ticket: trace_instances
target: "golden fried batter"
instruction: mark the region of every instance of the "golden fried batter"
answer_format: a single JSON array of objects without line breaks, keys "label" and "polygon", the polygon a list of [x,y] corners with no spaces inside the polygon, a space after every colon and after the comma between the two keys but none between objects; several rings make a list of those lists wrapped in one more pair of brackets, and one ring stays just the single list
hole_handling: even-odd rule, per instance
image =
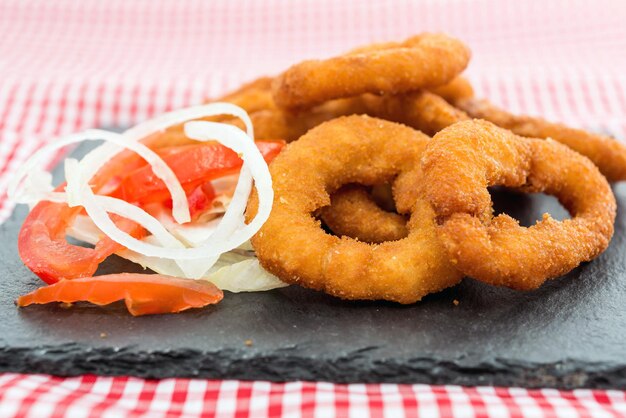
[{"label": "golden fried batter", "polygon": [[275,108],[256,111],[250,114],[250,116],[255,128],[255,137],[258,139],[285,139],[288,143],[296,140],[314,127],[322,123],[341,116],[366,113],[366,109],[361,98],[357,97],[356,98],[340,99],[330,101],[309,109],[299,110],[291,110]]},{"label": "golden fried batter", "polygon": [[359,185],[351,184],[342,187],[331,195],[331,205],[321,209],[320,216],[323,221],[336,235],[349,237],[370,243],[381,243],[385,241],[394,241],[404,238],[408,235],[407,224],[407,217],[395,213],[386,211],[380,208],[369,193],[366,187]]},{"label": "golden fried batter", "polygon": [[374,45],[326,60],[311,60],[302,62],[293,66],[274,80],[273,88],[275,103],[282,108],[306,108],[332,99],[357,96],[364,93],[387,94],[394,94],[439,86],[449,82],[465,69],[469,61],[470,51],[463,43],[456,39],[442,34],[431,34],[425,33],[411,38],[400,44],[391,43]]},{"label": "golden fried batter", "polygon": [[[410,128],[390,122],[365,116],[352,116],[339,118],[316,127],[297,141],[289,144],[270,166],[275,196],[272,212],[268,220],[253,238],[252,243],[263,267],[285,281],[320,290],[345,299],[382,299],[404,303],[411,303],[419,300],[425,295],[456,284],[462,276],[449,262],[444,248],[436,237],[434,215],[431,207],[424,200],[416,200],[410,210],[407,237],[398,241],[370,244],[345,237],[340,238],[324,232],[313,215],[317,210],[330,204],[330,195],[348,182],[369,185],[391,182],[406,175],[418,162],[428,137]],[[256,211],[257,199],[252,195],[247,216],[252,217]]]},{"label": "golden fried batter", "polygon": [[484,119],[510,130],[516,134],[527,137],[544,138],[551,138],[588,157],[610,181],[617,181],[626,180],[626,145],[610,137],[588,132],[578,129],[574,129],[562,124],[552,123],[538,117],[520,116],[513,115],[497,107],[485,100],[468,99],[457,102],[458,106],[472,117]]},{"label": "golden fried batter", "polygon": [[450,83],[429,89],[434,94],[439,96],[451,104],[454,104],[460,100],[468,99],[474,97],[474,91],[472,86],[468,80],[463,77],[459,76],[450,81]]},{"label": "golden fried batter", "polygon": [[238,89],[225,95],[210,101],[213,102],[227,102],[232,103],[243,108],[246,112],[251,113],[256,111],[270,109],[275,107],[271,93],[271,85],[274,77],[265,76],[243,85]]},{"label": "golden fried batter", "polygon": [[367,114],[392,121],[401,123],[419,130],[429,135],[433,135],[443,129],[459,121],[470,119],[465,113],[451,105],[442,98],[428,91],[419,91],[405,94],[377,96],[369,94],[362,97]]},{"label": "golden fried batter", "polygon": [[[431,204],[441,225],[438,229],[438,235],[445,246],[453,263],[465,274],[487,283],[525,290],[537,288],[547,279],[565,274],[583,262],[593,259],[606,249],[612,236],[616,209],[615,199],[607,181],[589,159],[554,141],[520,137],[487,121],[473,120],[458,123],[438,133],[427,146],[421,160],[423,178],[413,184],[414,189],[423,188],[423,193]],[[541,221],[529,228],[520,226],[516,220],[504,214],[493,218],[491,197],[486,187],[495,185],[517,188],[527,192],[539,192],[555,195],[573,218],[557,222],[546,213]]]},{"label": "golden fried batter", "polygon": [[[214,100],[216,101],[228,102],[241,107],[248,113],[252,121],[255,133],[255,139],[262,140],[282,139],[288,142],[296,140],[310,129],[324,122],[340,116],[367,113],[361,97],[333,100],[310,109],[297,111],[277,108],[273,100],[270,87],[272,77],[263,77],[247,84],[235,91]],[[184,123],[166,128],[165,134],[158,134],[165,139],[166,144],[179,145],[195,142],[188,139],[184,133]],[[226,122],[244,129],[243,122],[236,118],[227,115],[206,117],[201,120]]]}]

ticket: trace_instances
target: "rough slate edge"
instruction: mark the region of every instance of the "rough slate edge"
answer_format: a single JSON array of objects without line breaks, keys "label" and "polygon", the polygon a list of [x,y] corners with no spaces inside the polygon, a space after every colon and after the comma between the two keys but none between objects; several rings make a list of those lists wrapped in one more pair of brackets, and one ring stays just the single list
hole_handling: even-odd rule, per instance
[{"label": "rough slate edge", "polygon": [[92,349],[77,344],[63,347],[3,348],[0,352],[0,371],[7,372],[43,373],[64,376],[75,376],[85,374],[116,376],[131,376],[157,379],[174,377],[219,379],[262,380],[279,382],[300,380],[309,381],[327,381],[339,383],[416,383],[477,386],[521,386],[531,388],[551,387],[569,389],[585,387],[590,388],[622,389],[626,387],[626,368],[622,366],[611,366],[580,362],[573,360],[561,363],[548,364],[496,361],[467,366],[458,361],[435,358],[414,358],[404,361],[388,360],[370,361],[360,350],[336,358],[314,358],[296,355],[297,347],[282,352],[249,354],[244,350],[229,349],[212,352],[202,352],[193,350],[173,352],[137,352],[130,350],[110,348]]},{"label": "rough slate edge", "polygon": [[[0,335],[0,371],[33,372],[70,376],[91,373],[106,375],[129,375],[152,378],[177,377],[195,377],[283,381],[288,380],[323,380],[339,382],[385,382],[512,386],[573,388],[577,387],[626,388],[626,354],[620,359],[593,361],[568,358],[558,361],[526,361],[499,357],[478,360],[471,354],[448,357],[425,352],[419,355],[399,356],[378,353],[396,349],[372,338],[369,344],[360,344],[361,348],[337,352],[320,350],[306,341],[301,344],[287,344],[277,349],[265,349],[261,347],[244,348],[241,344],[217,350],[177,349],[138,349],[137,344],[122,348],[120,344],[97,341],[87,344],[76,342],[32,346],[25,344],[12,346],[6,342],[6,328]],[[253,303],[260,298],[287,295],[299,306],[310,305],[337,311],[358,309],[357,317],[368,315],[366,310],[374,310],[384,316],[407,315],[397,305],[341,302],[324,295],[293,287],[264,294],[230,295],[223,303],[224,311],[235,313],[229,305],[239,298]],[[407,312],[437,311],[437,306],[459,297],[464,305],[472,305],[477,295],[496,295],[498,300],[510,298],[511,291],[491,288],[470,280],[466,280],[458,287],[427,298],[425,302],[406,309]],[[547,298],[555,288],[581,287],[585,271],[598,272],[611,262],[604,257],[574,271],[568,277],[554,281],[541,289],[534,295],[514,296],[514,300]],[[78,308],[71,314],[56,307],[36,307],[18,314],[19,319],[39,321],[39,317],[51,319],[63,316],[89,320],[89,308]],[[10,264],[16,262],[14,244],[16,231],[25,213],[22,208],[0,230],[0,237],[12,239],[8,246],[4,244],[0,253]],[[621,209],[626,201],[624,189],[618,195],[620,207],[616,234],[611,251],[623,263],[623,250],[626,221]],[[19,294],[37,285],[37,280],[31,276],[27,287],[18,282],[7,286],[4,277],[0,313]],[[98,313],[104,318],[128,322],[122,307],[117,306]],[[3,276],[23,273],[25,269],[18,262],[0,270]],[[625,326],[616,329],[622,347],[626,346]],[[102,270],[116,269],[123,261],[116,259]],[[49,331],[59,331],[51,320]],[[211,315],[219,315],[219,311],[209,313],[205,317],[210,321]],[[489,350],[490,341],[485,340],[485,351]],[[184,314],[194,321],[193,314]],[[611,273],[624,275],[622,270]],[[441,342],[441,350],[445,349],[445,342]]]}]

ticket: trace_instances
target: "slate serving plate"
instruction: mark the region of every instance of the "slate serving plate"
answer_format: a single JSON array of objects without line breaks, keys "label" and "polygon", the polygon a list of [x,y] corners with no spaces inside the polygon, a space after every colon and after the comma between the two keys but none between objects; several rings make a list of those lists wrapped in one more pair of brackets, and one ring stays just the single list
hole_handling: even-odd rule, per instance
[{"label": "slate serving plate", "polygon": [[[408,307],[390,303],[347,302],[294,286],[263,293],[226,294],[224,301],[215,306],[177,315],[130,317],[121,303],[104,308],[81,304],[66,310],[57,304],[17,309],[13,302],[17,296],[43,284],[23,266],[17,254],[16,237],[27,210],[20,207],[0,229],[0,371],[43,373],[67,376],[89,373],[104,375],[129,375],[152,378],[183,377],[284,380],[321,380],[339,382],[392,382],[573,388],[577,387],[626,388],[626,184],[614,188],[619,205],[615,234],[609,249],[595,261],[583,265],[561,278],[551,281],[536,291],[525,293],[487,286],[467,278],[457,286]],[[547,210],[557,217],[568,216],[554,198],[498,191],[493,194],[496,209],[510,214],[529,226]],[[113,256],[102,265],[99,273],[141,270],[131,263]]]}]

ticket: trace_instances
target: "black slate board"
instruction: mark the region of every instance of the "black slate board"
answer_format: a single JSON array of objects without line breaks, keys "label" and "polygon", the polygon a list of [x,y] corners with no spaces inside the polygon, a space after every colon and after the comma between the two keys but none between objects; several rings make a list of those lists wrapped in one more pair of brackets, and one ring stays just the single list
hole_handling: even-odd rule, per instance
[{"label": "black slate board", "polygon": [[[339,382],[391,382],[572,388],[577,387],[626,388],[626,184],[615,187],[619,207],[615,235],[609,249],[599,259],[581,266],[564,277],[551,281],[535,292],[523,293],[492,287],[467,279],[456,287],[427,297],[411,307],[387,303],[365,303],[347,302],[294,286],[264,293],[228,294],[217,306],[176,315],[131,318],[120,303],[106,308],[82,305],[67,309],[54,305],[16,309],[14,298],[43,284],[21,264],[16,249],[16,236],[27,210],[20,207],[0,229],[0,371],[43,373],[67,376],[89,373],[104,375],[130,375],[153,378],[186,377],[285,380],[321,380]],[[566,215],[555,199],[543,196],[495,192],[496,207],[531,225],[545,210],[562,217]],[[114,256],[103,265],[99,272],[140,271],[133,264]]]}]

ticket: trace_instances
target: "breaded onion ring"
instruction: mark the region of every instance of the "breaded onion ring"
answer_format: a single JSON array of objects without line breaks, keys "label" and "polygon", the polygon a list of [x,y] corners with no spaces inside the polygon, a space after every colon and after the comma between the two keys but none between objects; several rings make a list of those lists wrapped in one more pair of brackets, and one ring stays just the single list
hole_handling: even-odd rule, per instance
[{"label": "breaded onion ring", "polygon": [[291,142],[296,140],[303,135],[309,130],[318,125],[329,120],[342,116],[366,113],[366,109],[360,97],[341,99],[330,101],[309,109],[297,110],[291,111],[291,110],[275,108],[253,112],[250,116],[254,126],[257,139],[274,139],[279,138]]},{"label": "breaded onion ring", "polygon": [[443,129],[455,123],[469,118],[464,112],[456,108],[440,97],[428,91],[418,91],[405,94],[380,96],[372,95],[364,95],[362,99],[366,109],[367,114],[392,121],[401,123],[419,130],[429,135],[433,135]]},{"label": "breaded onion ring", "polygon": [[[248,112],[255,128],[255,138],[260,140],[269,139],[283,139],[289,142],[296,140],[312,128],[326,121],[342,116],[367,112],[360,98],[353,98],[332,100],[310,109],[296,110],[280,109],[275,105],[271,91],[272,77],[262,77],[216,100],[231,102],[241,107]],[[239,119],[234,118],[228,122],[244,128]]]},{"label": "breaded onion ring", "polygon": [[387,43],[363,48],[357,51],[325,60],[311,60],[296,64],[275,79],[273,86],[275,103],[281,108],[306,108],[332,99],[355,96],[365,93],[392,94],[439,86],[449,82],[465,69],[469,61],[470,51],[460,40],[441,34],[430,34],[426,33],[410,38],[402,43]]},{"label": "breaded onion ring", "polygon": [[474,91],[470,82],[466,79],[464,77],[458,76],[451,81],[450,83],[429,89],[434,94],[438,95],[449,103],[454,104],[460,100],[469,99],[474,97]]},{"label": "breaded onion ring", "polygon": [[[466,119],[466,115],[432,93],[419,92],[402,95],[380,97],[369,94],[350,98],[331,100],[309,109],[290,110],[277,108],[273,100],[270,87],[273,79],[269,77],[261,77],[215,100],[228,102],[238,105],[249,113],[254,126],[256,139],[283,139],[289,142],[296,140],[312,128],[326,121],[342,116],[357,114],[365,114],[404,123],[431,135],[459,120]],[[435,88],[445,92],[462,90],[465,84],[471,88],[467,81],[457,77],[448,85]],[[168,127],[168,135],[178,137],[178,139],[169,139],[182,143],[186,140],[181,126]],[[224,121],[230,119],[225,117],[213,117],[205,119]],[[233,124],[243,127],[237,118],[230,120]],[[456,97],[465,97],[461,92]]]},{"label": "breaded onion ring", "polygon": [[[407,237],[398,241],[369,244],[349,238],[326,234],[312,214],[330,204],[330,195],[348,182],[369,185],[395,181],[417,165],[428,137],[405,126],[365,116],[351,116],[339,118],[316,127],[297,141],[289,144],[270,166],[275,196],[271,216],[251,241],[261,265],[284,281],[323,291],[345,299],[381,299],[405,303],[417,302],[425,295],[456,284],[463,277],[448,260],[445,250],[436,237],[433,211],[424,200],[416,200],[411,208]],[[254,195],[250,199],[248,217],[252,217],[256,211],[257,201]]]},{"label": "breaded onion ring", "polygon": [[[589,159],[554,141],[520,137],[487,121],[474,120],[458,123],[438,133],[427,146],[421,161],[423,179],[414,184],[414,188],[422,187],[425,196],[435,211],[439,223],[438,236],[445,246],[452,261],[461,271],[471,277],[491,284],[526,290],[537,288],[547,279],[563,275],[585,261],[590,261],[606,249],[612,236],[616,210],[616,201],[607,181]],[[504,214],[493,217],[491,199],[487,187],[497,185],[520,189],[525,192],[539,192],[555,195],[573,218],[557,222],[546,213],[542,220],[528,228],[520,226],[516,220]]]},{"label": "breaded onion ring", "polygon": [[[373,243],[398,240],[407,236],[406,220],[403,216],[383,210],[376,203],[364,188],[357,188],[350,186],[347,190],[341,189],[331,196],[331,204],[320,211],[321,218],[330,229],[337,235],[344,235],[367,242]],[[430,135],[434,134],[458,121],[470,119],[467,115],[436,95],[427,91],[419,91],[411,93],[397,95],[377,96],[369,94],[361,96],[367,114],[389,120],[402,123]],[[416,195],[414,191],[409,188],[400,193],[401,196],[411,196],[409,200],[414,199]],[[405,213],[411,208],[403,207]]]},{"label": "breaded onion ring", "polygon": [[[296,140],[310,129],[324,122],[340,116],[367,113],[361,97],[333,100],[310,109],[298,110],[290,110],[277,108],[273,100],[270,87],[272,81],[272,77],[263,77],[249,83],[234,91],[214,100],[214,101],[229,102],[237,105],[248,112],[253,124],[255,132],[255,139],[262,140],[282,139],[288,142]],[[167,143],[179,145],[193,142],[184,135],[183,123],[166,128]],[[227,116],[211,116],[201,120],[227,122],[244,129],[246,129],[240,119]]]},{"label": "breaded onion ring", "polygon": [[626,180],[626,145],[610,137],[571,128],[562,124],[552,123],[538,117],[520,116],[513,115],[497,107],[485,100],[468,99],[458,101],[456,105],[473,117],[487,120],[522,136],[540,138],[550,138],[565,145],[590,159],[610,181],[617,181]]},{"label": "breaded onion ring", "polygon": [[381,243],[385,241],[394,241],[405,238],[408,234],[406,217],[396,213],[386,211],[379,207],[369,193],[366,187],[354,184],[350,184],[342,187],[331,195],[330,206],[325,207],[320,210],[320,216],[323,222],[338,236],[346,236],[370,243]]},{"label": "breaded onion ring", "polygon": [[264,76],[245,84],[236,90],[211,101],[218,102],[230,102],[244,109],[248,114],[256,111],[270,109],[275,107],[271,92],[271,85],[274,77]]}]

